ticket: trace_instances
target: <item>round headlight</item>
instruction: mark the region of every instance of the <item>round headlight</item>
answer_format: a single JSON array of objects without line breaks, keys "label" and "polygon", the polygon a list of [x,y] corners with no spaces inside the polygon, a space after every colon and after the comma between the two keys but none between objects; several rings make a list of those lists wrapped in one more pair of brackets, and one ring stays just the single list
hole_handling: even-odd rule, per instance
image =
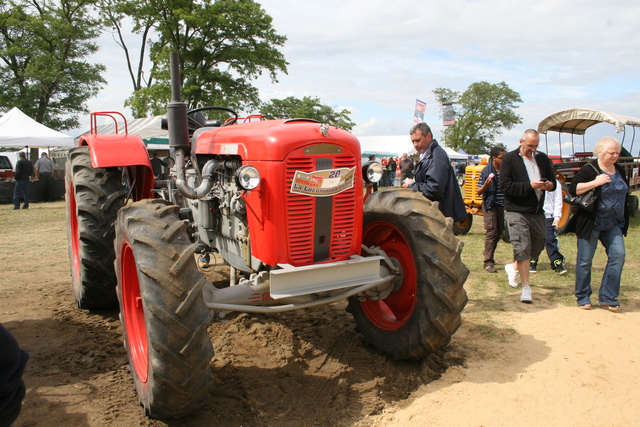
[{"label": "round headlight", "polygon": [[379,162],[375,161],[370,161],[363,167],[364,177],[365,180],[370,183],[375,183],[379,182],[382,178],[383,174],[383,167]]},{"label": "round headlight", "polygon": [[259,184],[261,178],[259,172],[255,167],[247,165],[242,166],[236,171],[235,176],[236,184],[240,187],[245,190],[252,190],[256,188]]}]

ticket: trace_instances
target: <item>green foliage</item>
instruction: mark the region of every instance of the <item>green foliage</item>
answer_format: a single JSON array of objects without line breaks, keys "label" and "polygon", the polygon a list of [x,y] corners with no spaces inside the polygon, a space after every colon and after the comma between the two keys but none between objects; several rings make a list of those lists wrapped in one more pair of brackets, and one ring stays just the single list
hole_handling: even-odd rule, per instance
[{"label": "green foliage", "polygon": [[101,75],[105,69],[104,65],[88,63],[83,59],[99,50],[94,41],[101,32],[101,22],[93,17],[96,0],[60,0],[53,2],[42,0],[18,0],[1,3],[0,8],[0,87],[0,108],[7,110],[15,106],[37,121],[57,130],[67,130],[79,127],[79,114],[88,112],[86,101],[97,94],[105,82]]},{"label": "green foliage", "polygon": [[[171,98],[170,89],[169,52],[178,52],[181,58],[182,100],[191,108],[211,105],[231,107],[237,110],[254,110],[259,104],[258,90],[250,82],[267,72],[275,83],[277,72],[286,72],[288,65],[278,47],[285,45],[286,37],[276,33],[272,26],[272,19],[254,0],[154,0],[140,3],[136,0],[108,0],[104,14],[115,30],[121,35],[120,22],[125,15],[134,20],[134,31],[141,35],[142,45],[137,70],[134,66],[122,37],[118,38],[125,51],[135,93],[126,101],[137,117],[160,114],[166,110],[166,103]],[[144,82],[142,71],[144,52],[148,47],[151,61],[151,72]],[[151,28],[158,38],[154,41],[149,39]]]},{"label": "green foliage", "polygon": [[446,145],[456,150],[461,148],[466,152],[475,154],[488,152],[495,145],[495,137],[502,134],[503,129],[511,130],[515,125],[522,123],[522,119],[514,110],[522,101],[519,94],[513,90],[504,82],[493,84],[484,81],[471,84],[465,92],[461,94],[448,88],[437,88],[433,92],[437,101],[441,104],[452,103],[455,114],[456,123],[447,127],[444,133],[444,138]]},{"label": "green foliage", "polygon": [[263,103],[260,109],[262,115],[267,119],[302,118],[307,118],[311,119],[350,131],[356,124],[349,118],[350,111],[345,109],[338,111],[329,106],[321,104],[319,98],[304,97],[302,100],[294,97],[288,97],[282,100],[276,99],[271,99],[268,103]]}]

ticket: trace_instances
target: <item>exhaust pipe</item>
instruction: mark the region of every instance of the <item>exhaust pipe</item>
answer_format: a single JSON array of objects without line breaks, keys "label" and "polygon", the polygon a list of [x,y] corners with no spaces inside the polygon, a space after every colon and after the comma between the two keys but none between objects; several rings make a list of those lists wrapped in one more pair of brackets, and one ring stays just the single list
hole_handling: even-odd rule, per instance
[{"label": "exhaust pipe", "polygon": [[185,197],[192,199],[197,199],[202,197],[210,191],[213,185],[212,176],[214,171],[224,167],[223,162],[212,160],[208,161],[205,165],[202,172],[203,180],[201,184],[195,189],[187,184],[185,177],[185,172],[186,156],[190,149],[190,142],[188,125],[187,104],[181,101],[180,78],[180,60],[178,52],[170,52],[170,70],[171,100],[167,106],[167,121],[169,146],[174,156],[177,175],[176,186],[178,190]]}]

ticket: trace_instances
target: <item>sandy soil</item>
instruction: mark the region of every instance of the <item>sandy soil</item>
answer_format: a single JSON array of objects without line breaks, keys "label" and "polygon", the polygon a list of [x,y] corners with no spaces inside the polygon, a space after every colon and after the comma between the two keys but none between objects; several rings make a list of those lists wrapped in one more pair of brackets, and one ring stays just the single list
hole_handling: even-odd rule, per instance
[{"label": "sandy soil", "polygon": [[[208,328],[216,353],[211,365],[215,377],[208,405],[192,415],[179,421],[165,422],[146,418],[137,402],[122,342],[122,328],[115,313],[94,313],[76,309],[69,278],[63,202],[33,205],[29,211],[11,212],[8,205],[0,205],[0,227],[4,244],[0,249],[3,270],[0,281],[0,320],[32,356],[25,373],[28,390],[22,413],[15,426],[63,425],[68,426],[405,426],[413,425],[456,426],[550,425],[555,426],[636,425],[640,420],[640,350],[640,311],[637,303],[627,303],[624,312],[614,314],[602,309],[587,311],[545,300],[531,306],[520,304],[512,294],[504,298],[504,309],[491,313],[490,322],[485,321],[485,306],[473,295],[464,313],[464,323],[446,349],[420,362],[394,362],[364,345],[342,303],[294,313],[266,316],[240,314]],[[220,280],[228,273],[221,269]]]}]

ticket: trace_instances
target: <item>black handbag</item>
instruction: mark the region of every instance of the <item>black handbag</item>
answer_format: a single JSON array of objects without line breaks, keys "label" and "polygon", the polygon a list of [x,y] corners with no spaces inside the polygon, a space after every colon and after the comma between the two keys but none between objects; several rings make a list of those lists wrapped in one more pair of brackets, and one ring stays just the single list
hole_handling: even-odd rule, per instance
[{"label": "black handbag", "polygon": [[[596,191],[595,193],[596,188],[594,188],[582,194],[574,196],[567,194],[564,195],[564,201],[569,204],[575,206],[588,212],[593,212],[596,206],[597,198]],[[589,164],[596,170],[596,174],[598,171],[593,164]]]}]

